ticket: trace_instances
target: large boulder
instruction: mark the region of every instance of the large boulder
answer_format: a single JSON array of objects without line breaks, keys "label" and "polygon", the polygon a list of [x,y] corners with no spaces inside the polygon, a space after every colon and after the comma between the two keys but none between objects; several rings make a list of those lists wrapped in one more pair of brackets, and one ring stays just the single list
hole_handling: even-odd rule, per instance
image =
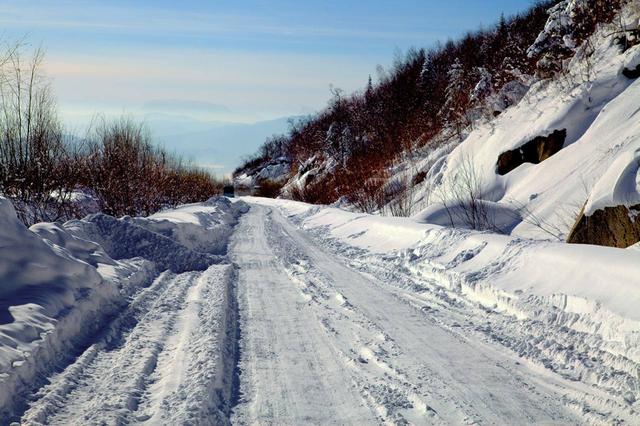
[{"label": "large boulder", "polygon": [[629,207],[622,205],[614,207],[607,207],[595,211],[589,216],[582,212],[568,237],[567,242],[571,243],[600,245],[613,247],[624,248],[628,247],[640,242],[640,204]]},{"label": "large boulder", "polygon": [[628,68],[627,67],[623,68],[622,74],[626,77],[630,79],[636,79],[640,77],[640,65],[637,65],[636,67],[632,69]]},{"label": "large boulder", "polygon": [[524,163],[530,163],[537,164],[545,160],[555,154],[563,148],[567,133],[566,129],[556,130],[546,136],[538,136],[515,149],[501,153],[497,160],[496,170],[498,174],[505,175],[519,166]]},{"label": "large boulder", "polygon": [[640,241],[640,148],[626,150],[619,154],[594,186],[588,199],[577,221],[569,235],[568,242],[600,245],[624,248],[628,247]]}]

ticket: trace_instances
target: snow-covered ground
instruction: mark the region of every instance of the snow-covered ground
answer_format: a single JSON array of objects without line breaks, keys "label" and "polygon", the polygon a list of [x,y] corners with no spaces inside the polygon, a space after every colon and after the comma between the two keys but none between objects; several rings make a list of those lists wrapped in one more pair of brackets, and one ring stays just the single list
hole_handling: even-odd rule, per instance
[{"label": "snow-covered ground", "polygon": [[[551,80],[534,80],[521,101],[494,117],[476,120],[461,139],[441,140],[400,160],[392,171],[395,178],[409,183],[407,219],[360,214],[336,208],[249,197],[232,202],[221,197],[164,211],[146,218],[116,218],[99,213],[64,223],[40,223],[26,229],[7,200],[0,197],[0,424],[328,424],[640,424],[640,242],[626,249],[564,244],[579,215],[594,217],[608,207],[620,208],[635,226],[640,195],[640,79],[628,76],[640,63],[640,44],[623,51],[613,36],[620,27],[637,28],[640,17],[638,2],[627,2],[614,24],[600,27],[589,41],[592,54],[567,59],[564,73]],[[562,136],[561,150],[525,161],[525,148]],[[288,176],[286,162],[279,159],[260,172],[263,179]],[[482,217],[469,218],[469,198]],[[300,175],[288,183],[302,184],[309,175]],[[502,168],[500,157],[517,159]],[[484,233],[463,228],[493,229]]]},{"label": "snow-covered ground", "polygon": [[[99,214],[61,224],[42,223],[27,229],[17,219],[10,203],[0,198],[0,213],[2,245],[0,257],[0,424],[19,419],[25,424],[74,424],[119,423],[147,417],[161,423],[201,418],[203,413],[209,418],[224,417],[224,404],[214,400],[216,395],[228,402],[232,386],[225,375],[229,369],[224,363],[236,337],[226,335],[234,310],[228,308],[234,301],[232,290],[234,271],[225,258],[228,239],[239,216],[247,209],[244,203],[230,203],[226,198],[216,198],[204,203],[187,205],[146,218],[116,218]],[[200,375],[204,366],[208,374]]]},{"label": "snow-covered ground", "polygon": [[[637,28],[640,16],[637,2],[628,2],[614,24],[602,26],[590,39],[592,53],[587,60],[579,54],[567,61],[566,73],[549,80],[540,80],[533,84],[521,101],[493,119],[476,122],[468,130],[468,135],[459,143],[450,143],[437,150],[427,148],[424,153],[400,163],[396,172],[398,178],[421,171],[427,174],[426,180],[412,189],[412,205],[415,218],[428,223],[469,228],[470,224],[465,212],[456,215],[457,194],[469,198],[469,192],[484,203],[489,222],[504,233],[525,238],[565,240],[583,208],[587,216],[604,207],[631,206],[640,202],[640,189],[638,169],[638,151],[640,147],[640,79],[630,79],[623,74],[624,69],[633,70],[640,62],[640,45],[635,45],[624,51],[615,40],[616,29],[623,23],[630,28]],[[525,162],[502,176],[497,170],[498,156],[507,151],[515,151],[536,138],[567,131],[561,150],[537,164]]]},{"label": "snow-covered ground", "polygon": [[639,251],[534,241],[482,232],[447,229],[406,218],[387,218],[294,202],[247,197],[232,203],[222,198],[165,211],[147,218],[112,218],[101,214],[62,224],[39,224],[27,230],[16,219],[9,203],[3,200],[2,302],[6,312],[0,327],[1,380],[0,423],[47,424],[519,424],[638,423],[640,343]]},{"label": "snow-covered ground", "polygon": [[[482,400],[488,393],[500,401],[515,395],[529,407],[540,407],[541,400],[526,400],[537,395],[552,396],[577,417],[570,421],[567,412],[544,403],[552,411],[517,418],[541,421],[555,418],[556,422],[638,422],[640,347],[640,316],[637,309],[640,298],[640,258],[637,251],[536,241],[479,232],[447,229],[402,218],[385,218],[282,200],[249,199],[283,213],[287,221],[272,213],[276,235],[283,235],[280,252],[275,241],[268,245],[285,266],[307,305],[316,306],[316,316],[339,351],[357,367],[362,367],[361,350],[371,354],[364,362],[398,367],[409,384],[404,388],[391,380],[392,375],[382,373],[382,381],[398,394],[397,406],[385,399],[372,404],[383,419],[412,421],[417,413],[401,408],[403,404],[413,409],[423,403],[442,415],[423,422],[458,423],[464,421],[511,423],[519,407],[511,401],[509,411],[499,412],[500,403]],[[490,350],[489,358],[531,388],[525,399],[503,376],[496,384],[481,373],[490,369],[474,356]],[[481,399],[455,392],[456,361],[471,371],[458,377],[460,387]],[[443,374],[438,392],[420,380],[428,370],[430,376]],[[445,332],[472,347],[459,347],[438,337]],[[373,383],[365,379],[365,400],[376,401],[375,395],[366,395]],[[427,336],[419,347],[411,348],[411,341]],[[376,341],[377,332],[382,334],[392,344]],[[356,322],[358,333],[342,326]],[[431,368],[418,374],[414,369],[426,364]],[[456,409],[448,405],[454,400],[462,403]],[[371,334],[365,335],[362,324],[366,324]],[[490,412],[483,411],[482,403],[488,404]],[[430,351],[442,351],[441,359]],[[442,366],[432,372],[433,362]],[[411,361],[400,361],[406,355]],[[350,309],[337,309],[346,304]],[[502,377],[493,371],[492,377]]]}]

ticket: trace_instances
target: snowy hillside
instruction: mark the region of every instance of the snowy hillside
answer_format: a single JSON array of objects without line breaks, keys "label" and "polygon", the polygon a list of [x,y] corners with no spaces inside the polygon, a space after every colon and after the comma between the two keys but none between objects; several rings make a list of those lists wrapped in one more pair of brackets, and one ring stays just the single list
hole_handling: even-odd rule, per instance
[{"label": "snowy hillside", "polygon": [[[609,35],[610,28],[603,28],[593,36],[594,52],[588,62],[577,56],[570,61],[568,74],[556,80],[536,83],[521,102],[490,122],[477,125],[464,140],[447,156],[432,160],[437,165],[428,170],[428,178],[416,191],[416,203],[436,202],[417,216],[425,221],[435,218],[435,223],[447,225],[448,216],[437,212],[444,207],[438,198],[444,198],[444,204],[457,202],[449,195],[470,179],[479,199],[494,203],[485,227],[506,222],[499,215],[509,215],[508,225],[503,231],[521,237],[566,239],[586,202],[585,214],[589,216],[599,209],[621,205],[630,206],[638,203],[638,190],[635,183],[637,168],[625,170],[636,161],[634,152],[640,147],[640,121],[635,116],[640,105],[640,80],[626,77],[622,71],[636,68],[640,62],[640,44],[623,52]],[[505,152],[516,151],[537,137],[545,137],[557,131],[567,132],[558,152],[536,164],[526,161],[502,175],[498,172],[499,156]],[[627,11],[625,20],[637,26],[638,14]],[[469,227],[463,215],[454,216],[455,225]]]},{"label": "snowy hillside", "polygon": [[[398,112],[410,121],[395,131],[386,129],[378,138],[392,138],[394,149],[380,159],[371,128],[377,109],[388,107],[374,96],[396,83],[393,79],[345,101],[339,98],[314,120],[303,124],[278,146],[266,146],[282,155],[290,150],[299,163],[276,170],[267,162],[250,176],[238,175],[239,180],[283,182],[281,197],[316,203],[349,206],[355,210],[395,216],[414,216],[418,221],[456,227],[488,230],[521,237],[625,247],[640,241],[640,228],[634,221],[640,199],[635,152],[639,148],[637,111],[640,69],[640,7],[636,1],[602,2],[595,0],[566,0],[552,3],[545,11],[530,10],[532,19],[542,13],[546,22],[529,45],[521,45],[529,34],[518,20],[502,22],[493,30],[475,35],[443,49],[412,57],[394,73],[396,79],[414,79],[417,63],[425,62],[418,77],[405,88],[405,97],[427,103],[416,111]],[[490,62],[481,54],[477,59],[464,47],[476,43],[484,51],[499,43],[512,50],[490,74]],[[438,72],[438,57],[456,55]],[[482,66],[465,65],[464,61],[481,62]],[[317,137],[327,128],[324,141],[317,141]]]}]

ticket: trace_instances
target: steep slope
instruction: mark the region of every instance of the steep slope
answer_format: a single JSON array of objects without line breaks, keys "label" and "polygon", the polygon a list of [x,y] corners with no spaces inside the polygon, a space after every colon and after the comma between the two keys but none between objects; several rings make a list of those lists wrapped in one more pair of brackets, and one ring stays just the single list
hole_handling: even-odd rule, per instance
[{"label": "steep slope", "polygon": [[[468,185],[478,199],[495,203],[511,214],[515,221],[506,231],[516,236],[565,239],[586,202],[590,199],[586,214],[591,215],[595,210],[625,204],[633,205],[637,198],[631,193],[617,194],[622,190],[615,187],[615,178],[633,159],[621,165],[620,160],[628,157],[640,147],[640,121],[634,118],[640,105],[640,80],[625,77],[622,72],[640,62],[640,44],[623,52],[608,34],[610,28],[603,28],[593,36],[594,50],[589,63],[575,56],[569,64],[569,72],[562,78],[551,81],[541,81],[533,86],[522,101],[491,122],[477,126],[462,143],[430,170],[424,184],[417,190],[416,201],[431,196],[436,202],[417,217],[426,221],[437,216],[436,212],[458,202],[455,192],[459,186]],[[556,131],[567,131],[561,150],[538,164],[526,161],[506,173],[499,173],[499,158],[503,153],[520,149],[528,142]],[[469,227],[470,223],[461,214],[454,218],[455,225]],[[627,9],[626,20],[637,25],[638,15]],[[501,218],[489,215],[485,227],[490,228]],[[598,183],[605,174],[616,175],[605,179],[612,184]],[[447,226],[448,215],[439,215],[445,219],[436,222]],[[634,180],[637,169],[633,169],[627,178]],[[627,186],[624,191],[634,191]],[[467,209],[473,206],[467,202]]]},{"label": "steep slope", "polygon": [[[490,73],[485,67],[468,67],[464,46],[477,44],[479,49],[488,49],[486,39],[497,43],[504,28],[521,36],[528,33],[502,21],[493,32],[471,36],[448,48],[461,59],[445,64],[449,70],[433,70],[437,63],[427,54],[417,87],[406,86],[408,100],[433,78],[445,78],[446,88],[438,95],[431,86],[425,97],[424,117],[401,125],[391,136],[399,151],[383,151],[383,160],[370,153],[380,149],[373,140],[378,136],[366,127],[340,124],[339,115],[375,118],[377,104],[366,106],[379,88],[369,87],[361,99],[358,94],[350,101],[335,100],[328,109],[289,137],[295,153],[311,151],[296,164],[291,165],[291,175],[281,191],[282,197],[318,203],[332,203],[357,210],[395,216],[413,216],[417,221],[461,228],[483,229],[528,238],[560,240],[625,247],[638,241],[640,226],[636,222],[639,188],[635,152],[640,146],[638,135],[639,81],[635,71],[640,65],[640,6],[637,1],[564,0],[547,4],[546,21],[530,46],[518,46],[528,59],[520,57],[516,69],[503,63]],[[362,152],[348,147],[332,155],[332,143],[350,141],[355,131],[354,147],[365,146]],[[405,68],[396,69],[396,79],[416,77],[409,72],[415,58],[409,58]],[[324,136],[323,146],[298,146],[301,140],[316,141],[305,134]],[[414,129],[414,140],[405,141],[407,129]],[[442,109],[429,110],[434,102],[444,102]],[[445,118],[451,110],[457,111],[457,119]],[[359,118],[345,118],[346,122],[360,124]],[[612,232],[621,234],[613,239],[605,237]],[[476,82],[470,86],[459,75]]]}]

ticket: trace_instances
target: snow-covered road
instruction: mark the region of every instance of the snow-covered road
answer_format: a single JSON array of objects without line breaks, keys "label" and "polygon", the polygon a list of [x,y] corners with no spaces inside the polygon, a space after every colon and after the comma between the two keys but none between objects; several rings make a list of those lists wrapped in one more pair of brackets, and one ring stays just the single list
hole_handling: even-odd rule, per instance
[{"label": "snow-covered road", "polygon": [[562,401],[560,389],[544,376],[522,365],[504,349],[441,326],[430,318],[428,309],[418,309],[396,297],[394,289],[372,277],[361,274],[325,251],[281,216],[277,209],[255,206],[243,217],[232,241],[231,252],[239,272],[238,285],[241,335],[240,352],[240,400],[233,410],[232,421],[239,423],[315,424],[338,423],[358,424],[385,421],[395,422],[466,424],[476,423],[527,424],[538,422],[578,423],[579,419]]},{"label": "snow-covered road", "polygon": [[51,378],[51,383],[40,390],[35,401],[21,419],[24,424],[125,424],[149,420],[154,424],[184,424],[195,421],[217,424],[225,418],[215,397],[217,388],[223,387],[211,379],[222,367],[219,349],[226,345],[219,331],[226,330],[225,319],[220,307],[224,305],[231,276],[231,265],[213,265],[205,271],[174,274],[168,271],[160,275],[151,286],[141,292],[112,322],[101,337],[61,373]]},{"label": "snow-covered road", "polygon": [[[425,232],[415,223],[293,203],[248,198],[251,207],[221,199],[171,210],[149,219],[109,220],[118,235],[140,235],[119,262],[111,259],[94,243],[85,242],[105,279],[113,279],[121,298],[87,336],[63,346],[54,334],[44,335],[35,344],[50,344],[49,352],[23,353],[30,362],[48,359],[41,354],[61,354],[51,362],[42,362],[32,380],[8,382],[17,390],[14,404],[1,407],[0,422],[18,420],[24,424],[147,424],[517,424],[635,423],[635,354],[632,325],[624,344],[630,357],[617,353],[620,347],[596,334],[577,330],[598,317],[579,318],[525,297],[516,306],[501,292],[503,305],[521,307],[515,315],[492,304],[496,293],[486,286],[464,293],[461,281],[452,286],[438,269],[419,268],[420,251],[401,251],[401,244],[422,242]],[[122,246],[107,234],[80,232],[105,217],[67,224],[65,231],[81,237],[98,236],[115,256]],[[62,315],[55,332],[72,334],[71,317]],[[462,262],[479,257],[477,251],[453,256]],[[17,377],[24,360],[4,369]],[[443,243],[454,243],[453,235],[444,234]],[[16,325],[4,325],[6,336]],[[12,395],[5,391],[2,398],[9,402]],[[77,248],[75,255],[89,259]],[[497,265],[500,255],[491,252]]]}]

